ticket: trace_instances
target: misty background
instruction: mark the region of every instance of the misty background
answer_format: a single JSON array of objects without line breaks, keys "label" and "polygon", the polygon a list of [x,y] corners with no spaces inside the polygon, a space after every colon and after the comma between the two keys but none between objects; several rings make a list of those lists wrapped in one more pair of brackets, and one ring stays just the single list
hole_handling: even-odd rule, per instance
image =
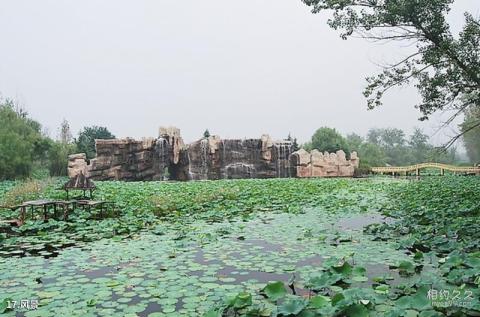
[{"label": "misty background", "polygon": [[[67,119],[75,135],[85,125],[107,126],[117,137],[132,137],[157,136],[159,126],[179,126],[187,143],[199,139],[205,129],[226,138],[258,137],[266,132],[276,139],[284,138],[290,133],[302,143],[308,141],[315,130],[322,126],[334,127],[344,134],[353,132],[363,135],[372,127],[398,127],[410,133],[415,126],[422,128],[434,144],[440,144],[455,134],[456,124],[433,135],[445,116],[437,114],[428,122],[418,122],[419,112],[414,107],[419,98],[414,88],[395,90],[386,97],[384,106],[367,112],[365,99],[362,94],[366,76],[381,71],[379,66],[407,55],[411,48],[390,44],[374,44],[361,39],[341,40],[338,33],[327,26],[328,14],[313,15],[300,0],[227,1],[223,0],[188,1],[31,1],[2,1],[0,13],[0,36],[3,46],[0,52],[0,92],[2,97],[15,99],[56,138],[62,119]],[[456,0],[448,17],[455,33],[464,23],[463,12],[480,13],[480,0]]]}]

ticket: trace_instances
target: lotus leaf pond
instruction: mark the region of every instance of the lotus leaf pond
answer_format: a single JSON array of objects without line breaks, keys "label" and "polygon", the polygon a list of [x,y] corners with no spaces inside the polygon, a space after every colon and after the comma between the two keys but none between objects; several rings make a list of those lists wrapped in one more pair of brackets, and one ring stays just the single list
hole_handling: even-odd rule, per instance
[{"label": "lotus leaf pond", "polygon": [[[417,180],[382,178],[356,179],[308,179],[232,180],[185,182],[97,182],[96,198],[115,202],[119,215],[100,219],[92,213],[77,208],[65,222],[51,219],[47,222],[32,219],[20,228],[0,227],[0,316],[146,316],[304,316],[480,316],[480,177],[444,176]],[[39,194],[39,198],[64,199],[64,194],[56,189],[65,179],[55,179]],[[0,199],[20,183],[0,183]],[[17,215],[3,209],[0,219],[11,219]],[[38,303],[38,308],[21,307],[22,301]]]}]

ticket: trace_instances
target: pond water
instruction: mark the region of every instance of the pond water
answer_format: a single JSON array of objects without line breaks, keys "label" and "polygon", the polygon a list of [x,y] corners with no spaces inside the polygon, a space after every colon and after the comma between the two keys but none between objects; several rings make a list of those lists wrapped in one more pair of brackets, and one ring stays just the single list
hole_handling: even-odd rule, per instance
[{"label": "pond water", "polygon": [[388,220],[373,212],[334,214],[318,208],[311,208],[299,213],[276,213],[260,214],[247,221],[240,220],[209,223],[198,221],[185,225],[182,236],[166,223],[160,235],[145,230],[128,239],[117,241],[105,239],[78,246],[72,246],[54,251],[55,257],[19,256],[0,258],[0,269],[3,277],[0,283],[0,292],[13,300],[38,299],[41,305],[38,310],[8,312],[6,316],[199,316],[227,296],[246,290],[256,294],[268,281],[282,281],[286,283],[294,276],[294,288],[298,294],[308,294],[305,283],[311,276],[318,272],[324,260],[332,256],[345,257],[366,268],[370,280],[362,283],[370,284],[373,277],[389,273],[397,283],[402,278],[393,270],[388,270],[389,266],[403,259],[407,256],[386,241],[374,241],[362,232],[363,226]]}]

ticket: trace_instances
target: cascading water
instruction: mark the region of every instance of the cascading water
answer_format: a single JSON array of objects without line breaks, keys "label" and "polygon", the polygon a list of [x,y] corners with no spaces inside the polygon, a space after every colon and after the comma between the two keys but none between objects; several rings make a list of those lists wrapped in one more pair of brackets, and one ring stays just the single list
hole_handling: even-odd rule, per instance
[{"label": "cascading water", "polygon": [[165,177],[165,173],[166,161],[164,153],[164,145],[165,139],[163,138],[159,138],[158,140],[157,138],[156,144],[158,153],[159,163],[158,169],[160,173],[161,177],[162,181]]},{"label": "cascading water", "polygon": [[290,177],[289,158],[291,150],[291,144],[286,142],[279,142],[275,144],[274,145],[274,146],[276,154],[276,169],[277,169],[276,173],[278,178],[286,177]]},{"label": "cascading water", "polygon": [[[224,166],[227,162],[226,151],[226,147],[225,140],[222,139],[221,141],[222,147],[222,160],[224,164]],[[226,179],[227,179],[228,175],[226,168],[226,166],[223,171],[223,178]]]},{"label": "cascading water", "polygon": [[188,174],[189,180],[194,180],[194,175],[192,171],[192,167],[191,169],[192,164],[190,156],[190,152],[191,151],[187,150],[188,166]]},{"label": "cascading water", "polygon": [[202,159],[201,166],[201,176],[204,180],[208,179],[208,161],[207,163],[208,157],[208,152],[209,148],[208,143],[208,139],[204,139],[200,141],[201,151],[201,161]]},{"label": "cascading water", "polygon": [[287,152],[285,157],[284,166],[285,164],[286,174],[289,179],[291,177],[290,160],[289,161],[290,157],[291,153],[292,153],[293,145],[294,144],[290,143],[287,146]]},{"label": "cascading water", "polygon": [[223,156],[222,158],[224,162],[227,160],[226,155],[226,151],[225,140],[222,139],[221,141],[222,145],[222,156]]},{"label": "cascading water", "polygon": [[277,177],[280,178],[281,176],[281,168],[280,164],[281,160],[280,156],[281,152],[281,144],[277,144],[275,145],[276,151],[276,159]]}]

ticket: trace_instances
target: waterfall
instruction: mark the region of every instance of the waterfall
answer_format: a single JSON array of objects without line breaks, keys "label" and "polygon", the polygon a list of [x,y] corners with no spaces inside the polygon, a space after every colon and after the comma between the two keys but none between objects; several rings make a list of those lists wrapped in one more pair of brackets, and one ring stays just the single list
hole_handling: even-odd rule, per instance
[{"label": "waterfall", "polygon": [[159,148],[160,153],[161,169],[162,179],[166,178],[165,177],[165,168],[164,151],[164,141],[163,137],[160,141],[160,146],[159,144],[160,150]]},{"label": "waterfall", "polygon": [[164,157],[165,155],[165,144],[166,140],[162,138],[160,144],[160,151],[162,158],[163,156],[163,161],[165,161]]},{"label": "waterfall", "polygon": [[285,145],[284,144],[279,142],[275,145],[277,154],[277,163],[276,161],[277,169],[277,177],[280,178],[283,176],[282,173],[282,154]]},{"label": "waterfall", "polygon": [[222,159],[224,167],[223,176],[224,179],[227,179],[227,172],[226,163],[227,165],[226,149],[225,140],[222,139],[221,141],[222,145]]},{"label": "waterfall", "polygon": [[201,176],[204,180],[208,179],[208,149],[208,139],[202,139],[200,143],[201,149],[201,161],[202,159],[201,166],[201,170],[202,176]]},{"label": "waterfall", "polygon": [[289,158],[291,150],[291,144],[283,141],[274,144],[275,151],[276,155],[276,162],[277,176],[278,178],[287,177],[291,177],[291,173],[290,169]]},{"label": "waterfall", "polygon": [[194,176],[192,172],[191,166],[192,166],[191,158],[190,157],[190,153],[189,149],[187,149],[188,165],[188,172],[189,180],[194,180]]},{"label": "waterfall", "polygon": [[158,170],[162,181],[165,177],[165,169],[166,163],[164,157],[164,138],[161,137],[157,139],[156,143],[158,154],[159,161],[158,166]]},{"label": "waterfall", "polygon": [[288,148],[288,152],[286,158],[286,164],[285,162],[287,170],[288,178],[291,178],[291,174],[290,161],[290,157],[292,150],[292,144],[290,144]]},{"label": "waterfall", "polygon": [[227,159],[226,156],[226,151],[225,142],[222,138],[221,142],[222,144],[222,156],[223,156],[222,158],[225,163]]},{"label": "waterfall", "polygon": [[281,148],[281,144],[277,144],[276,146],[277,154],[277,163],[276,161],[277,169],[277,177],[280,178],[281,176],[281,169],[280,162]]}]

